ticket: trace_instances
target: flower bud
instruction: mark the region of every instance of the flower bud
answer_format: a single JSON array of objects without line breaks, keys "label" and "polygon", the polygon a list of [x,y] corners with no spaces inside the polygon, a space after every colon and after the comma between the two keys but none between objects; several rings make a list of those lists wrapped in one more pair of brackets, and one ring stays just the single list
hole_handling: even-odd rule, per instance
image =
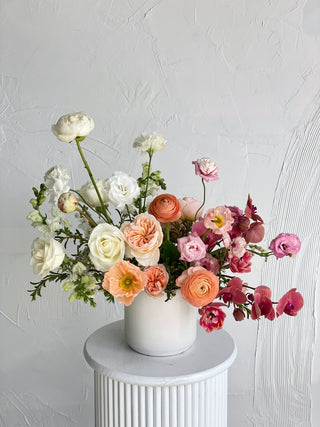
[{"label": "flower bud", "polygon": [[237,321],[240,321],[244,320],[245,317],[245,313],[239,308],[235,308],[233,312],[234,319]]},{"label": "flower bud", "polygon": [[61,211],[65,213],[69,213],[74,212],[77,208],[78,204],[78,200],[72,193],[68,192],[66,193],[62,193],[59,198],[58,201],[58,206]]}]

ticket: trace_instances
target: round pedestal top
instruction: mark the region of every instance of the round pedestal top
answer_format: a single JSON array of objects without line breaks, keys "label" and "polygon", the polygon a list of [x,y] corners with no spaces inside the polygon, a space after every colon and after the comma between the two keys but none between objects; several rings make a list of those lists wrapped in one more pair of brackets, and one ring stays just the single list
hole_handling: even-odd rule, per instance
[{"label": "round pedestal top", "polygon": [[193,346],[182,354],[166,357],[153,357],[140,354],[131,349],[126,343],[124,335],[124,321],[120,320],[102,327],[89,336],[84,347],[84,353],[87,363],[96,371],[115,380],[133,384],[151,386],[178,385],[201,381],[214,376],[229,368],[236,356],[236,346],[231,336],[225,330],[215,331],[208,333],[199,326],[196,341]]}]

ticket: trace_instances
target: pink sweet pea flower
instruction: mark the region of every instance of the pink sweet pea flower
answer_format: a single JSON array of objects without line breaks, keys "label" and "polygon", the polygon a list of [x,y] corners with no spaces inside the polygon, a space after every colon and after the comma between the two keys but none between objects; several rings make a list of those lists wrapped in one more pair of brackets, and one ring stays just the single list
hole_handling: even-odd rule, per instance
[{"label": "pink sweet pea flower", "polygon": [[254,320],[258,319],[260,316],[264,316],[270,320],[274,320],[275,316],[275,313],[271,299],[271,291],[269,287],[265,286],[259,286],[255,289],[254,296],[254,301],[252,305],[251,318]]},{"label": "pink sweet pea flower", "polygon": [[177,239],[177,247],[181,255],[180,260],[188,261],[189,262],[198,261],[204,258],[206,254],[207,245],[203,241],[196,233],[192,233],[187,236]]},{"label": "pink sweet pea flower", "polygon": [[219,179],[218,174],[218,168],[214,161],[212,159],[208,158],[202,158],[192,162],[195,166],[195,171],[196,175],[198,175],[207,182]]},{"label": "pink sweet pea flower", "polygon": [[195,219],[195,215],[197,214],[196,220],[197,219],[202,215],[203,211],[203,207],[199,210],[202,204],[203,203],[191,197],[184,197],[183,199],[179,199],[180,204],[182,212],[181,215],[180,219],[183,220],[187,220],[194,221]]},{"label": "pink sweet pea flower", "polygon": [[241,258],[234,256],[229,260],[229,266],[230,270],[234,273],[247,273],[251,271],[251,259],[253,255],[249,252],[247,250]]},{"label": "pink sweet pea flower", "polygon": [[226,304],[220,303],[211,303],[199,309],[199,313],[201,316],[200,320],[200,324],[207,332],[211,332],[215,329],[216,330],[222,329],[223,325],[226,315],[220,308],[222,306],[226,306]]},{"label": "pink sweet pea flower", "polygon": [[284,313],[291,316],[296,316],[299,310],[301,310],[304,304],[304,301],[302,295],[298,292],[296,292],[296,288],[294,288],[290,290],[284,295],[283,295],[278,304],[276,308],[277,317],[283,314]]},{"label": "pink sweet pea flower", "polygon": [[270,244],[269,249],[273,252],[277,259],[286,256],[292,256],[296,255],[299,251],[301,247],[301,242],[297,235],[293,234],[286,233],[282,233],[272,240]]},{"label": "pink sweet pea flower", "polygon": [[206,253],[205,257],[198,261],[194,261],[196,262],[192,263],[192,266],[201,266],[212,272],[216,275],[218,275],[219,271],[219,264],[218,260],[208,253]]},{"label": "pink sweet pea flower", "polygon": [[247,302],[247,298],[245,294],[242,290],[242,281],[241,279],[237,277],[233,277],[229,282],[227,287],[226,287],[219,291],[218,296],[216,297],[223,296],[223,300],[226,304],[229,300],[235,304],[244,304]]}]

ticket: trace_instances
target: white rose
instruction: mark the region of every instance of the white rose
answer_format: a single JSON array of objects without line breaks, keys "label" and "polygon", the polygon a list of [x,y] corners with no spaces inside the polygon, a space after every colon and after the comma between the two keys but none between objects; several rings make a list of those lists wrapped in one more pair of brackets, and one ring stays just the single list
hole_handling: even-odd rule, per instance
[{"label": "white rose", "polygon": [[75,113],[67,114],[59,118],[59,119],[55,125],[52,125],[52,130],[55,135],[60,141],[65,142],[70,142],[77,137],[85,137],[93,130],[94,126],[94,121],[88,116],[82,112]]},{"label": "white rose", "polygon": [[150,151],[153,153],[161,150],[166,146],[166,142],[167,142],[163,136],[155,133],[150,133],[152,134],[143,134],[136,138],[132,146],[142,153],[145,153]]},{"label": "white rose", "polygon": [[[88,182],[82,186],[80,190],[78,190],[79,193],[88,204],[93,207],[97,207],[101,205],[95,189],[91,181]],[[106,184],[107,180],[105,179],[97,179],[96,182],[97,187],[100,194],[103,202],[106,203],[107,201]]]},{"label": "white rose", "polygon": [[121,231],[116,226],[104,223],[103,224],[99,224],[93,229],[88,242],[90,252],[89,256],[91,261],[97,270],[104,272],[108,270],[111,266],[124,259],[125,246],[124,237]]},{"label": "white rose", "polygon": [[65,169],[60,166],[54,166],[47,171],[44,176],[44,183],[47,187],[46,194],[49,198],[50,204],[56,205],[60,195],[63,193],[68,192],[70,188],[68,184],[70,179],[70,177]]},{"label": "white rose", "polygon": [[52,238],[37,238],[32,242],[31,253],[31,257],[30,264],[33,268],[34,273],[39,275],[42,277],[46,276],[51,270],[53,270],[61,265],[64,259],[65,255],[63,248],[61,244]]},{"label": "white rose", "polygon": [[115,172],[107,181],[106,189],[108,198],[115,207],[121,209],[127,204],[128,205],[132,204],[133,200],[139,196],[140,190],[136,180],[125,173],[121,172]]}]

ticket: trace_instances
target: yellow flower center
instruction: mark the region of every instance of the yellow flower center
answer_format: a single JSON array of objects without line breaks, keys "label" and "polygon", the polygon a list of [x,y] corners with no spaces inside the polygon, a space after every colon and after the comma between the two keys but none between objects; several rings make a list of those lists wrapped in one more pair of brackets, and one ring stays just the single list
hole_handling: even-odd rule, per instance
[{"label": "yellow flower center", "polygon": [[129,290],[133,285],[133,279],[131,277],[127,276],[123,276],[120,280],[120,284],[121,288],[125,290]]},{"label": "yellow flower center", "polygon": [[215,215],[215,216],[212,222],[214,222],[215,223],[217,227],[221,228],[223,226],[224,222],[222,217],[218,215]]}]

